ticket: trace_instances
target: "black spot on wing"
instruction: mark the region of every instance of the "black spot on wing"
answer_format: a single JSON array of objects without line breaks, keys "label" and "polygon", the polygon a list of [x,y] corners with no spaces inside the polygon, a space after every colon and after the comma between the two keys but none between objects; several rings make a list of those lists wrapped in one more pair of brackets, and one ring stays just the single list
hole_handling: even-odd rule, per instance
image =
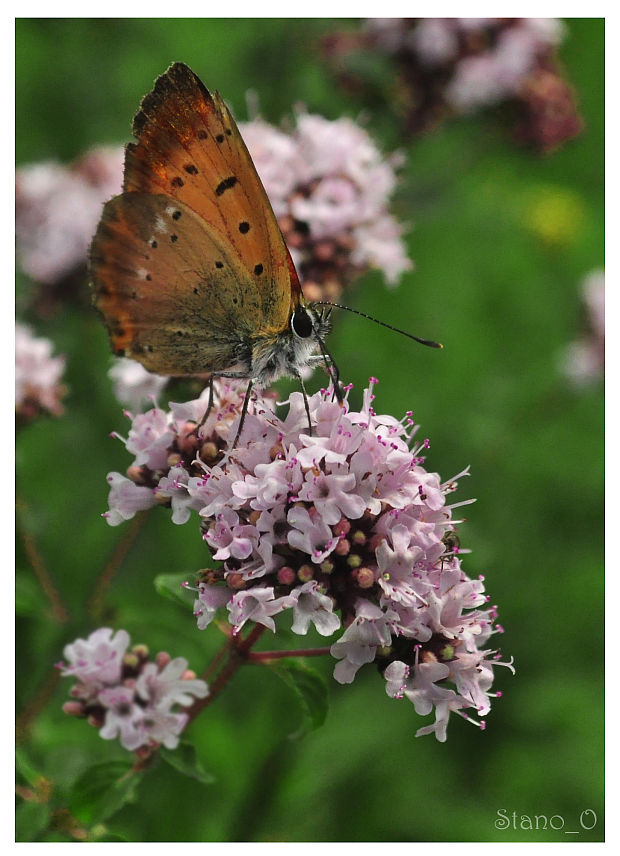
[{"label": "black spot on wing", "polygon": [[190,164],[185,165],[184,168],[187,173],[191,175],[196,175],[198,174],[198,170],[196,166],[195,165],[190,163]]},{"label": "black spot on wing", "polygon": [[171,184],[176,187],[180,187],[184,186],[184,183],[181,177],[177,176],[176,176],[171,180]]},{"label": "black spot on wing", "polygon": [[260,276],[263,272],[263,265],[259,263],[255,265],[254,270],[255,275]]},{"label": "black spot on wing", "polygon": [[250,224],[246,221],[241,221],[243,222],[240,222],[238,227],[241,234],[246,234],[249,232],[250,228]]},{"label": "black spot on wing", "polygon": [[237,184],[237,180],[236,176],[230,176],[220,182],[216,188],[215,192],[217,196],[221,196],[225,191],[233,187]]}]

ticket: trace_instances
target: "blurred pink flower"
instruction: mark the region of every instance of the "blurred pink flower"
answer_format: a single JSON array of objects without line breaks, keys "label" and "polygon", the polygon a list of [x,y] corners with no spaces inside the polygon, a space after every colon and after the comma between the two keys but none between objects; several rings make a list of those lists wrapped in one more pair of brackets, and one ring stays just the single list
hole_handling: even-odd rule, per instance
[{"label": "blurred pink flower", "polygon": [[116,358],[108,373],[108,377],[112,380],[114,393],[118,401],[133,412],[140,412],[144,405],[154,400],[168,382],[168,378],[148,372],[141,364],[134,360],[126,358]]},{"label": "blurred pink flower", "polygon": [[178,744],[180,735],[188,720],[188,714],[177,709],[190,706],[196,698],[204,698],[209,694],[208,685],[187,669],[187,661],[183,658],[172,659],[164,652],[159,653],[152,662],[148,660],[148,649],[143,645],[138,645],[129,650],[130,638],[126,630],[120,630],[112,637],[113,630],[100,627],[86,639],[78,639],[64,648],[64,655],[68,662],[57,664],[63,677],[74,677],[77,681],[71,691],[72,700],[64,705],[65,712],[75,716],[88,718],[89,723],[99,728],[102,739],[119,739],[125,749],[132,751],[142,747],[161,744],[173,750]]},{"label": "blurred pink flower", "polygon": [[[405,114],[406,132],[415,134],[433,127],[449,114],[470,114],[504,102],[511,104],[516,115],[515,137],[542,151],[549,151],[579,133],[582,127],[572,90],[563,77],[556,59],[556,48],[564,38],[566,27],[558,18],[376,18],[367,20],[359,33],[332,34],[323,40],[323,52],[344,85],[357,92],[388,87],[387,96],[398,112]],[[388,82],[366,78],[349,60],[359,53],[375,52],[388,58],[392,72]]]},{"label": "blurred pink flower", "polygon": [[596,269],[588,273],[581,286],[583,303],[585,314],[584,334],[566,348],[560,357],[561,370],[574,384],[583,386],[601,379],[604,373],[605,343],[605,277],[603,269]]},{"label": "blurred pink flower", "polygon": [[51,161],[19,167],[16,177],[16,234],[18,259],[25,273],[38,282],[48,284],[56,283],[86,264],[87,252],[101,214],[104,202],[121,191],[122,181],[123,147],[96,147],[68,166]]},{"label": "blurred pink flower", "polygon": [[389,200],[395,189],[398,158],[384,159],[366,131],[350,119],[342,118],[331,121],[319,115],[298,114],[294,129],[290,132],[274,128],[260,119],[239,125],[268,194],[301,278],[308,299],[333,298],[356,276],[372,267],[382,269],[388,285],[394,285],[405,271],[412,269],[402,238],[403,229],[388,212]]},{"label": "blurred pink flower", "polygon": [[59,382],[65,367],[65,356],[52,356],[53,345],[49,339],[35,337],[30,328],[17,322],[15,329],[15,407],[18,418],[24,422],[29,421],[44,412],[59,416],[63,411],[61,400],[66,390]]}]

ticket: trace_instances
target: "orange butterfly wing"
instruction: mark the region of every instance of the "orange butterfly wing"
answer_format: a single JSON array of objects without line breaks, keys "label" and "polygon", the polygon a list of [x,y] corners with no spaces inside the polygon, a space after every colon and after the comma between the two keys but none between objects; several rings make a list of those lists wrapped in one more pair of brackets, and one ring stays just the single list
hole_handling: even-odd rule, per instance
[{"label": "orange butterfly wing", "polygon": [[[107,322],[115,353],[123,352],[141,361],[148,369],[169,375],[224,371],[236,360],[241,337],[269,338],[287,329],[291,314],[299,304],[302,295],[298,277],[264,189],[234,120],[218,93],[211,95],[196,75],[183,63],[175,63],[156,81],[153,90],[145,96],[134,119],[133,131],[137,141],[126,146],[124,193],[107,204],[91,250],[91,267],[96,304]],[[180,242],[158,241],[158,253],[150,253],[150,244],[161,216]],[[174,224],[166,221],[165,210],[175,207],[182,214]],[[185,337],[180,334],[189,319],[201,316],[203,323],[191,325]],[[190,359],[191,347],[201,351]],[[226,259],[225,268],[215,266]],[[151,278],[142,280],[145,270]]]},{"label": "orange butterfly wing", "polygon": [[231,371],[247,374],[252,361],[251,342],[255,332],[256,318],[261,315],[260,294],[233,249],[193,211],[184,204],[164,195],[134,192],[121,194],[107,203],[91,251],[91,265],[95,287],[95,304],[106,321],[115,354],[135,358],[151,371],[162,374],[176,375]]},{"label": "orange butterfly wing", "polygon": [[291,310],[298,305],[301,290],[297,274],[289,264],[289,254],[269,201],[246,146],[231,114],[218,92],[211,95],[196,75],[183,63],[175,63],[156,81],[153,91],[144,98],[134,119],[133,131],[139,142],[127,145],[124,190],[164,193],[185,203],[229,241],[262,292],[265,306],[264,315],[279,329],[287,324]]}]

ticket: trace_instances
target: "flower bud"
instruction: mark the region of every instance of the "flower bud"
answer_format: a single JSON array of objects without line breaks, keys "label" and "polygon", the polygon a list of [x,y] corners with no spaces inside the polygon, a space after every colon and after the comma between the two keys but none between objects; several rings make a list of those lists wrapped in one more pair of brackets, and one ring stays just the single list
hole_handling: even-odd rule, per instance
[{"label": "flower bud", "polygon": [[308,582],[313,579],[314,574],[311,566],[307,564],[303,564],[297,571],[297,575],[298,579],[302,582]]},{"label": "flower bud", "polygon": [[216,460],[219,454],[217,446],[213,441],[208,441],[202,444],[200,452],[200,457],[204,462],[208,464]]},{"label": "flower bud", "polygon": [[334,551],[337,555],[342,556],[346,556],[350,552],[351,546],[349,540],[345,538],[341,538],[335,548]]},{"label": "flower bud", "polygon": [[162,669],[171,661],[171,657],[169,653],[164,651],[161,651],[156,654],[155,658],[155,662],[160,669]]},{"label": "flower bud", "polygon": [[279,582],[284,585],[293,585],[296,578],[295,572],[288,566],[284,566],[279,569],[277,577]]},{"label": "flower bud", "polygon": [[371,568],[365,567],[360,567],[357,571],[357,583],[361,588],[366,589],[371,588],[375,582],[375,575]]},{"label": "flower bud", "polygon": [[74,716],[79,717],[83,717],[85,714],[84,706],[81,702],[73,701],[68,701],[63,704],[62,709],[64,713]]},{"label": "flower bud", "polygon": [[334,534],[338,536],[343,535],[347,535],[351,528],[351,524],[350,521],[343,517],[338,523],[334,525],[333,530]]}]

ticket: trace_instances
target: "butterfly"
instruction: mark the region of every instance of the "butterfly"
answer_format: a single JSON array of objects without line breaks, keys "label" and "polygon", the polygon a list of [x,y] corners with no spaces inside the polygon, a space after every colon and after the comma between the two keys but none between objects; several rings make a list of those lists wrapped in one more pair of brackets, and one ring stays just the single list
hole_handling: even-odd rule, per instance
[{"label": "butterfly", "polygon": [[155,82],[153,90],[143,98],[133,122],[134,142],[126,144],[123,192],[106,203],[90,249],[89,266],[95,304],[107,327],[114,354],[138,360],[149,372],[173,376],[209,374],[211,383],[208,411],[213,402],[213,377],[239,378],[249,380],[236,441],[239,435],[253,383],[263,387],[284,375],[300,378],[303,368],[324,360],[334,381],[334,394],[341,400],[337,369],[323,341],[329,329],[329,309],[305,301],[296,271],[266,193],[232,115],[218,92],[211,94],[189,66],[176,61]]}]

